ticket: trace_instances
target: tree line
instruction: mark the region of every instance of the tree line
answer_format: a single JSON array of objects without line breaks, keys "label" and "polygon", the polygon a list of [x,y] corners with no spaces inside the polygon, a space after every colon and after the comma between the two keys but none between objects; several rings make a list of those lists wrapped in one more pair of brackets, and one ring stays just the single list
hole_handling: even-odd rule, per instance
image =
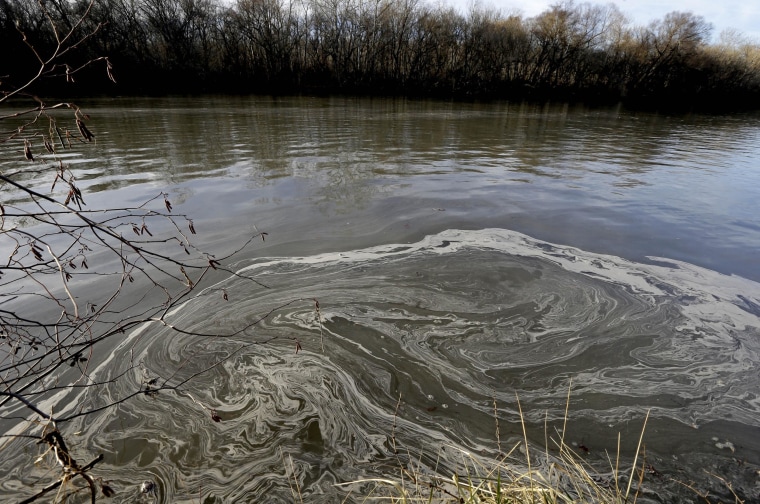
[{"label": "tree line", "polygon": [[[760,105],[760,44],[735,33],[724,33],[718,42],[711,42],[712,26],[703,17],[687,12],[673,12],[645,26],[633,25],[616,6],[561,1],[535,17],[507,14],[490,8],[473,7],[467,12],[418,0],[167,0],[99,0],[84,19],[81,29],[91,34],[74,55],[83,62],[107,55],[117,84],[98,79],[69,77],[74,68],[58,68],[50,74],[61,78],[49,83],[68,79],[66,93],[117,92],[123,94],[221,92],[344,93],[394,94],[467,98],[574,99],[590,101],[625,101],[639,105],[674,105],[752,108]],[[51,25],[71,29],[91,2],[84,0],[0,0],[0,45],[3,49],[0,76],[28,74],[37,70],[28,52],[30,44],[42,52],[57,44]]]}]

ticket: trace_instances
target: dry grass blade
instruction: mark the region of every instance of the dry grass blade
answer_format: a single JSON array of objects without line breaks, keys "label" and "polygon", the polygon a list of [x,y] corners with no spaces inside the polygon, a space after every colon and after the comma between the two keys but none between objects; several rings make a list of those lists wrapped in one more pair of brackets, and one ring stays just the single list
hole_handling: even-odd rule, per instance
[{"label": "dry grass blade", "polygon": [[[526,459],[528,467],[528,473],[532,474],[531,466],[531,462],[529,448],[527,433],[523,414],[519,399],[519,396],[515,393],[516,398],[518,407],[523,434],[523,437],[526,455]],[[529,478],[531,486],[531,495],[533,492],[533,477]]]},{"label": "dry grass blade", "polygon": [[405,504],[409,503],[407,492],[399,482],[394,480],[382,478],[369,478],[365,479],[361,479],[348,482],[334,484],[334,486],[339,487],[365,483],[374,483],[387,485],[395,488],[398,493],[398,497],[399,501]]},{"label": "dry grass blade", "polygon": [[649,415],[651,410],[648,410],[645,418],[644,423],[637,447],[636,453],[631,470],[631,475],[630,475],[628,484],[624,498],[624,501],[627,502],[629,497],[632,483],[634,479],[636,466],[639,454],[641,451],[641,446],[642,448],[644,434]]},{"label": "dry grass blade", "polygon": [[[298,480],[296,475],[295,468],[292,457],[291,458],[290,454],[288,458],[290,463],[290,472],[292,477],[293,483],[291,489],[294,499],[294,501],[297,496],[300,503],[303,504],[303,498]],[[283,463],[283,466],[285,466],[284,452],[283,453],[282,448],[280,448],[281,459]],[[287,472],[287,465],[286,467],[285,467]]]},{"label": "dry grass blade", "polygon": [[[500,450],[496,458],[476,455],[454,445],[441,448],[434,467],[426,466],[421,455],[415,467],[410,468],[405,464],[400,465],[400,476],[396,478],[385,475],[342,483],[335,486],[372,482],[396,489],[393,497],[382,497],[393,502],[459,503],[482,504],[535,504],[539,503],[566,504],[574,503],[591,504],[622,504],[630,501],[633,490],[632,486],[643,445],[643,437],[649,414],[645,418],[625,494],[618,485],[620,450],[618,445],[618,460],[612,464],[614,483],[602,475],[586,461],[584,456],[575,451],[565,443],[569,411],[569,392],[568,403],[565,407],[562,431],[553,436],[544,438],[553,446],[541,451],[541,460],[532,457],[528,431],[519,396],[516,401],[522,432],[521,439],[505,454]],[[390,444],[396,454],[395,425],[398,409],[397,404]],[[638,474],[638,488],[645,473],[642,469]],[[500,449],[502,440],[496,433]],[[495,417],[498,410],[494,403]],[[452,476],[443,476],[445,471]]]}]

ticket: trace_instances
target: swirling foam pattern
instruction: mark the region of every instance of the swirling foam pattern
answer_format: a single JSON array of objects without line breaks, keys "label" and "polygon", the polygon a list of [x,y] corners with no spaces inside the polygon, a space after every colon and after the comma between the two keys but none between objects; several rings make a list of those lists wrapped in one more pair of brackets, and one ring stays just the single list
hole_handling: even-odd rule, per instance
[{"label": "swirling foam pattern", "polygon": [[[161,393],[154,398],[144,396],[88,419],[81,427],[89,450],[108,453],[101,470],[120,492],[117,502],[154,499],[137,493],[141,480],[157,482],[157,502],[197,502],[199,492],[207,502],[292,502],[294,490],[307,502],[338,502],[348,493],[333,484],[370,476],[399,475],[392,444],[433,459],[445,444],[490,454],[496,450],[494,402],[498,409],[502,439],[520,434],[517,396],[533,439],[543,442],[545,425],[561,428],[570,387],[568,437],[598,453],[615,452],[618,432],[623,434],[622,453],[632,458],[646,411],[651,410],[646,437],[649,460],[667,475],[700,478],[702,468],[712,469],[747,486],[746,474],[760,462],[760,403],[758,399],[760,356],[760,284],[679,262],[655,258],[645,264],[542,242],[512,231],[490,229],[477,231],[446,231],[412,244],[398,244],[308,257],[259,259],[239,266],[238,274],[253,275],[271,288],[254,288],[238,279],[225,279],[170,315],[170,322],[180,327],[214,333],[230,332],[295,298],[304,299],[278,309],[253,329],[232,338],[186,337],[153,326],[132,334],[93,375],[106,378],[134,355],[150,376],[169,378],[173,384],[223,359],[221,364],[189,381],[181,394]],[[99,391],[101,401],[132,392],[143,377],[135,373]],[[198,403],[214,409],[223,420],[216,424]],[[320,300],[321,327],[317,319],[312,298]],[[236,295],[222,301],[220,287]]]}]

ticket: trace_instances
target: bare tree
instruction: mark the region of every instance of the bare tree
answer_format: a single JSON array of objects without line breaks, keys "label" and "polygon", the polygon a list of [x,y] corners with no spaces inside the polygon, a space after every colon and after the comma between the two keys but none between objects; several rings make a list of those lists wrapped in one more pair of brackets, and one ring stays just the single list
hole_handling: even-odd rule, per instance
[{"label": "bare tree", "polygon": [[[206,295],[226,300],[235,293],[222,288],[199,288],[207,279],[232,277],[265,289],[255,278],[238,274],[224,266],[225,261],[267,234],[254,230],[222,258],[194,246],[195,224],[189,216],[175,212],[168,194],[158,193],[137,206],[89,208],[86,195],[62,153],[97,141],[89,115],[71,101],[49,104],[37,95],[38,86],[46,80],[63,84],[75,81],[81,69],[104,64],[107,77],[113,79],[110,61],[103,56],[73,67],[68,58],[101,30],[101,25],[84,25],[95,2],[91,0],[80,11],[68,11],[64,1],[54,13],[50,2],[37,1],[35,14],[46,20],[53,43],[41,50],[25,32],[22,23],[17,23],[17,35],[38,67],[14,86],[8,77],[0,81],[0,96],[3,155],[18,156],[18,168],[0,172],[0,378],[0,423],[21,425],[32,415],[39,427],[29,433],[20,428],[6,435],[44,445],[61,466],[60,476],[23,502],[30,502],[74,479],[84,482],[93,502],[98,494],[112,495],[114,491],[89,473],[102,456],[81,465],[72,456],[65,441],[64,424],[74,419],[107,408],[136,396],[170,390],[181,393],[184,383],[222,362],[217,361],[180,379],[177,374],[146,376],[133,385],[129,393],[98,404],[77,404],[67,409],[56,406],[62,394],[68,398],[81,389],[96,389],[103,385],[89,374],[99,359],[98,348],[119,339],[138,326],[153,324],[169,328],[178,334],[209,338],[245,335],[267,315],[255,320],[243,321],[229,333],[200,333],[197,329],[183,328],[172,320],[171,311],[188,300]],[[140,362],[126,362],[109,381],[133,379]],[[192,398],[215,422],[220,420],[213,409]]]},{"label": "bare tree", "polygon": [[688,12],[671,12],[662,20],[654,21],[645,30],[640,30],[638,35],[639,51],[639,69],[631,87],[645,93],[669,88],[680,93],[686,92],[687,81],[694,83],[694,71],[699,69],[694,63],[701,53],[712,30],[712,25],[702,17]]}]

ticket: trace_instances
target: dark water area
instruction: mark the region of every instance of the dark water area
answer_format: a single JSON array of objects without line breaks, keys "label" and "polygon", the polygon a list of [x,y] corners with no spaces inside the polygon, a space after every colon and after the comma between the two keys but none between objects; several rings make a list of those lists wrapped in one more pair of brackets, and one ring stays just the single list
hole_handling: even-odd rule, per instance
[{"label": "dark water area", "polygon": [[[139,203],[164,191],[178,212],[193,216],[200,247],[228,253],[255,230],[268,232],[268,239],[234,259],[233,270],[254,276],[270,288],[244,288],[236,277],[219,277],[169,316],[174,323],[199,330],[231,331],[273,309],[273,314],[248,334],[223,339],[186,337],[158,327],[143,327],[102,352],[94,377],[115,376],[134,355],[149,376],[189,376],[224,356],[233,357],[190,381],[185,394],[141,397],[78,422],[78,450],[107,454],[98,470],[120,490],[113,502],[197,502],[200,488],[207,502],[290,502],[294,480],[307,502],[341,502],[348,492],[335,484],[373,476],[399,477],[393,441],[431,471],[445,446],[489,457],[497,453],[494,403],[504,445],[522,437],[517,396],[533,443],[544,444],[546,430],[562,429],[570,389],[567,438],[589,450],[588,461],[609,470],[605,452],[615,455],[620,432],[622,461],[632,460],[647,410],[646,453],[654,469],[643,497],[652,501],[687,500],[695,495],[671,480],[695,482],[698,488],[721,489],[704,471],[729,479],[747,499],[758,499],[760,459],[760,114],[659,116],[622,109],[507,103],[476,104],[383,99],[206,97],[83,101],[98,143],[66,156],[91,207]],[[4,493],[23,494],[34,477],[5,447],[0,465]],[[92,403],[122,396],[138,386],[142,377],[134,373],[76,399]],[[189,396],[214,407],[223,421],[214,424]],[[160,489],[155,498],[138,493],[140,481],[154,480]],[[247,293],[227,301],[208,294],[222,288]],[[57,397],[56,411],[74,407],[74,395]],[[47,178],[30,172],[32,183],[49,190]],[[444,457],[439,461],[447,477],[456,464]],[[319,299],[321,324],[316,320],[312,298]],[[278,308],[296,297],[306,301]]]}]

